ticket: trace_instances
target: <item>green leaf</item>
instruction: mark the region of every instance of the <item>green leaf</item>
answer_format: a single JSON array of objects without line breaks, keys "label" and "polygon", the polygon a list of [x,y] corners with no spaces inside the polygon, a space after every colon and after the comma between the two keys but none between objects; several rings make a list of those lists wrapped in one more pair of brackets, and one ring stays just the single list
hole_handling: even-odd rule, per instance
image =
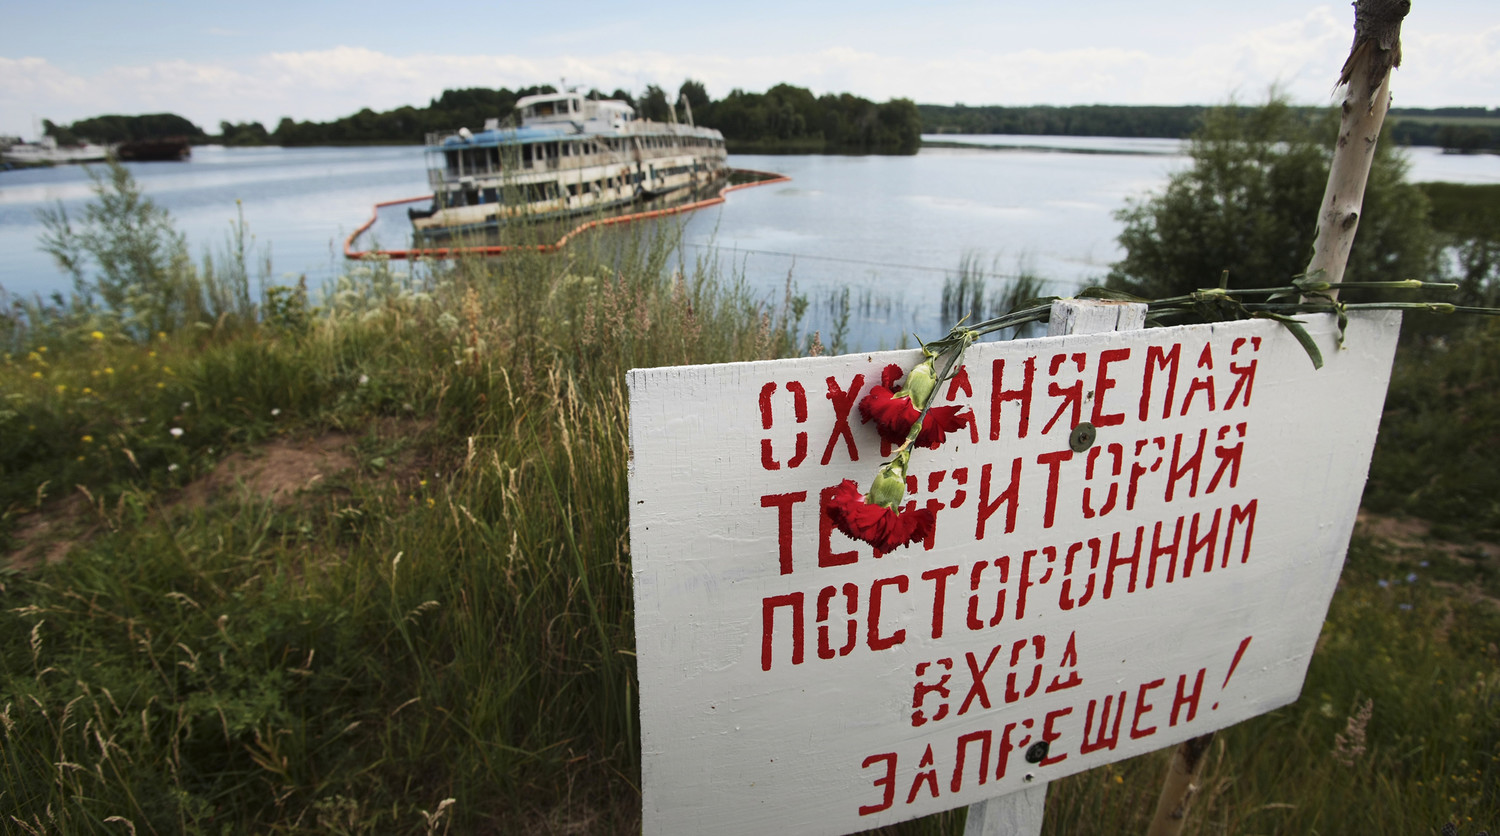
[{"label": "green leaf", "polygon": [[1321,369],[1323,364],[1323,358],[1317,345],[1302,323],[1294,318],[1283,315],[1265,311],[1261,311],[1251,314],[1255,318],[1265,318],[1274,320],[1281,323],[1291,332],[1307,353],[1316,369]]}]

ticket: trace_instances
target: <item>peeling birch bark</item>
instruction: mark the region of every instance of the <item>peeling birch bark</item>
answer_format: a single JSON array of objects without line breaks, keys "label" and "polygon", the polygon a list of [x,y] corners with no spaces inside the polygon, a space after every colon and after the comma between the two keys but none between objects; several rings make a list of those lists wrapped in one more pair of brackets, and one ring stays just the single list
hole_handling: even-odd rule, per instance
[{"label": "peeling birch bark", "polygon": [[[1390,72],[1401,61],[1400,24],[1410,8],[1409,0],[1357,0],[1354,41],[1340,77],[1345,94],[1341,107],[1341,124],[1328,179],[1318,216],[1318,227],[1313,256],[1306,270],[1308,276],[1332,283],[1341,283],[1357,230],[1366,184],[1382,125],[1390,104]],[[1337,288],[1329,292],[1336,298]]]}]

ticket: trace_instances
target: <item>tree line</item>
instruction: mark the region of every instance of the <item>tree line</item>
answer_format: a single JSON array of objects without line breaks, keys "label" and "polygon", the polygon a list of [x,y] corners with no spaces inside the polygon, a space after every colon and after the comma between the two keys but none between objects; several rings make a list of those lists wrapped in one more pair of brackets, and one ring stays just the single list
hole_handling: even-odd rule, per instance
[{"label": "tree line", "polygon": [[[808,89],[781,83],[760,94],[733,88],[723,99],[711,99],[702,83],[687,79],[674,94],[652,84],[638,97],[624,90],[588,92],[591,97],[625,100],[643,117],[654,120],[685,119],[689,108],[696,123],[721,130],[732,153],[854,153],[915,154],[923,134],[999,134],[1185,138],[1201,128],[1209,108],[1202,106],[983,106],[916,104],[904,98],[878,103],[848,93],[815,95]],[[511,119],[518,98],[557,90],[547,85],[515,89],[466,88],[446,90],[423,107],[404,106],[379,113],[369,108],[325,123],[284,118],[270,130],[260,122],[220,122],[218,135],[212,135],[178,115],[168,113],[133,116],[105,115],[62,126],[43,120],[46,133],[65,143],[85,139],[108,143],[179,135],[197,143],[216,141],[226,145],[318,145],[421,144],[429,132],[482,127],[488,118]],[[1500,151],[1500,109],[1460,107],[1432,109],[1398,108],[1390,111],[1390,136],[1397,144],[1441,147],[1461,152]],[[1324,108],[1290,108],[1290,116],[1311,125],[1321,119]]]},{"label": "tree line", "polygon": [[[1187,139],[1202,127],[1208,112],[1253,108],[1185,106],[1130,106],[1108,105],[1062,106],[980,106],[919,104],[924,134],[997,134],[1174,138]],[[1477,107],[1432,108],[1396,108],[1389,111],[1390,137],[1400,145],[1434,146],[1457,151],[1500,151],[1500,110]],[[1306,124],[1317,123],[1326,111],[1322,107],[1291,107],[1288,118]]]},{"label": "tree line", "polygon": [[[782,83],[761,94],[735,89],[722,99],[712,100],[701,83],[689,80],[673,95],[652,84],[639,97],[619,88],[608,94],[590,89],[589,97],[623,100],[631,104],[644,119],[685,121],[690,107],[694,123],[721,130],[732,153],[856,153],[913,154],[919,149],[923,127],[916,105],[905,98],[878,103],[846,93],[815,96],[806,89]],[[301,146],[305,145],[422,144],[428,133],[466,127],[476,131],[490,119],[511,120],[516,100],[528,95],[557,92],[555,87],[547,85],[515,89],[466,88],[446,90],[423,107],[405,106],[381,112],[367,108],[348,116],[324,122],[283,119],[272,129],[257,121],[239,123],[221,122],[216,137],[176,114],[95,117],[64,126],[44,121],[46,133],[65,143],[85,138],[100,142],[182,135],[197,143],[216,141],[231,146],[266,145]]]}]

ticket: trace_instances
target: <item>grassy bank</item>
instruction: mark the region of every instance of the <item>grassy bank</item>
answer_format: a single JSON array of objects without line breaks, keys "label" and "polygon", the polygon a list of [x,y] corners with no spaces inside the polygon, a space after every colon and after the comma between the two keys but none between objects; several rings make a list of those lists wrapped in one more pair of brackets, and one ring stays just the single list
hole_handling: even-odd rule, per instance
[{"label": "grassy bank", "polygon": [[[291,290],[243,309],[244,258],[209,269],[167,258],[152,275],[177,295],[150,323],[97,306],[26,307],[1,319],[0,547],[0,829],[21,833],[618,833],[639,829],[638,761],[627,519],[625,369],[806,354],[794,296],[762,301],[700,265],[672,263],[669,226],[652,238],[587,238],[567,255],[431,267],[406,280],[371,262],[353,268],[319,309]],[[1466,835],[1500,823],[1499,581],[1487,526],[1470,514],[1434,532],[1388,517],[1361,526],[1301,701],[1222,734],[1187,833],[1434,833],[1451,821]],[[1160,753],[1064,780],[1049,791],[1048,833],[1142,831],[1166,762]],[[1451,474],[1485,438],[1399,408],[1430,401],[1426,387],[1494,386],[1496,369],[1463,352],[1466,342],[1397,372],[1376,474],[1393,436],[1453,444]],[[961,833],[960,810],[893,829],[901,833]],[[981,299],[960,285],[951,303],[967,311]],[[1393,490],[1388,512],[1425,508]],[[1387,482],[1410,482],[1410,471],[1388,469]],[[1349,722],[1371,705],[1358,736]]]}]

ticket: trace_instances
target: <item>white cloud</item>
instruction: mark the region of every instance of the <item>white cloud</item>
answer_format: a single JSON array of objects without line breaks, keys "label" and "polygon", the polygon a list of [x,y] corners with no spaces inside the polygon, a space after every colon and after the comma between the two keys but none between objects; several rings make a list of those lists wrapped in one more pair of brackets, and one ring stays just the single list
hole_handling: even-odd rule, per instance
[{"label": "white cloud", "polygon": [[[1349,41],[1351,27],[1330,7],[1317,7],[1296,19],[1199,43],[1183,32],[1180,48],[1155,52],[1115,45],[1082,45],[1052,50],[1029,46],[960,50],[942,54],[883,54],[837,43],[767,55],[764,44],[746,45],[744,54],[624,50],[602,54],[525,57],[511,55],[389,54],[358,46],[266,54],[257,58],[211,62],[175,60],[117,67],[90,76],[71,73],[42,58],[0,58],[0,133],[30,133],[32,116],[63,122],[104,113],[177,112],[213,131],[220,120],[258,120],[270,127],[282,116],[326,121],[368,107],[380,111],[405,104],[422,105],[448,87],[515,87],[558,80],[609,90],[619,87],[638,91],[651,82],[672,89],[686,76],[703,81],[715,97],[735,87],[758,91],[783,81],[821,92],[847,91],[877,100],[901,95],[923,102],[964,102],[970,104],[1213,103],[1234,94],[1252,100],[1277,83],[1299,102],[1327,102]],[[1405,41],[1406,61],[1394,84],[1400,106],[1500,105],[1500,26],[1465,32],[1412,34]]]}]

